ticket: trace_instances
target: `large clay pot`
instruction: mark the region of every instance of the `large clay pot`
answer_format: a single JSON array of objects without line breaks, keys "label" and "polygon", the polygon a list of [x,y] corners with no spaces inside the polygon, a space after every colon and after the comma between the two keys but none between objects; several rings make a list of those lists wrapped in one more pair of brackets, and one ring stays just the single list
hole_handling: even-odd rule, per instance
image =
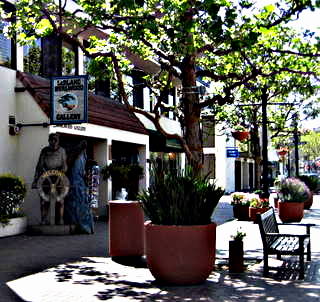
[{"label": "large clay pot", "polygon": [[249,216],[250,220],[254,222],[255,223],[257,223],[257,214],[261,214],[267,211],[268,209],[269,211],[269,207],[261,208],[259,208],[249,207]]},{"label": "large clay pot", "polygon": [[249,219],[249,207],[250,206],[246,205],[237,204],[233,206],[233,211],[234,217],[238,219],[239,220],[244,221],[248,221]]},{"label": "large clay pot", "polygon": [[146,253],[147,263],[151,273],[157,281],[165,284],[186,285],[198,284],[203,282],[208,278],[214,267],[215,259],[216,233],[216,224],[212,223],[207,225],[183,226],[177,226],[155,225],[150,222],[145,222]]},{"label": "large clay pot", "polygon": [[278,206],[278,210],[279,218],[280,218],[282,222],[286,223],[287,222],[300,222],[304,215],[304,202],[279,202]]},{"label": "large clay pot", "polygon": [[230,241],[229,242],[229,272],[236,273],[240,273],[244,271],[244,258],[243,241],[241,240],[232,240]]},{"label": "large clay pot", "polygon": [[142,208],[137,201],[112,200],[114,201],[109,201],[109,255],[113,257],[120,256],[144,256],[144,216]]},{"label": "large clay pot", "polygon": [[307,200],[304,202],[304,209],[310,209],[313,203],[313,192],[310,192],[310,193]]}]

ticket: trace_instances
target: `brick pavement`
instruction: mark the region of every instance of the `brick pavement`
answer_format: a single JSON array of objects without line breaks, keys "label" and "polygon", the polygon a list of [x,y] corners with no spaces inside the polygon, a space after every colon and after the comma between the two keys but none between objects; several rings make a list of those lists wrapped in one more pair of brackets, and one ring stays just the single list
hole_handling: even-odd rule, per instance
[{"label": "brick pavement", "polygon": [[[215,213],[214,218],[218,223],[217,234],[217,268],[211,275],[207,282],[201,285],[184,287],[160,286],[153,282],[153,278],[145,267],[134,267],[117,263],[107,256],[107,233],[106,224],[102,222],[97,222],[95,235],[51,236],[30,236],[24,235],[0,239],[0,302],[8,302],[29,301],[33,302],[114,301],[221,301],[319,301],[320,285],[320,245],[318,241],[320,233],[320,199],[318,195],[313,207],[306,216],[305,221],[315,222],[319,225],[312,231],[312,261],[307,267],[306,279],[302,281],[296,280],[294,273],[291,269],[296,263],[292,262],[288,270],[279,269],[285,263],[277,260],[270,261],[273,268],[271,278],[262,278],[262,264],[255,261],[262,258],[261,243],[257,226],[250,222],[229,221],[232,208],[228,205],[229,199],[225,197]],[[226,266],[228,253],[228,238],[241,226],[247,233],[244,243],[247,271],[242,274],[229,274]],[[287,276],[280,276],[283,271],[287,271]],[[14,294],[15,291],[21,298]]]}]

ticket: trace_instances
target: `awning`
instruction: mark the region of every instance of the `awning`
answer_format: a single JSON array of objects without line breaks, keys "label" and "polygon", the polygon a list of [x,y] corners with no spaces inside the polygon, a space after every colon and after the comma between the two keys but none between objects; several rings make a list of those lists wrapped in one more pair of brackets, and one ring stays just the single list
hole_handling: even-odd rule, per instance
[{"label": "awning", "polygon": [[167,138],[163,135],[156,131],[152,130],[149,130],[150,144],[149,148],[151,152],[184,152],[180,143],[177,139]]}]

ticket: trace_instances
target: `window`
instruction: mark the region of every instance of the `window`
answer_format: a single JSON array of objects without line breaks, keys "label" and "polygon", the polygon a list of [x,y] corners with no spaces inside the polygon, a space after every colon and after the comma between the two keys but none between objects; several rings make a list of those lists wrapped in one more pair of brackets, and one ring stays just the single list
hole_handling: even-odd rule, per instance
[{"label": "window", "polygon": [[203,117],[202,120],[202,131],[203,147],[215,147],[215,127],[214,118],[212,117]]},{"label": "window", "polygon": [[133,92],[133,105],[136,107],[144,109],[144,96],[143,92],[145,85],[145,80],[143,79],[144,73],[141,71],[136,70],[132,72],[132,76]]},{"label": "window", "polygon": [[209,178],[215,178],[216,176],[216,172],[215,168],[216,162],[215,155],[213,154],[206,154],[204,155],[204,159],[203,172],[202,170],[203,175],[208,175]]},{"label": "window", "polygon": [[23,47],[23,52],[24,58],[23,56],[24,71],[27,72],[37,75],[40,75],[41,69],[41,40],[39,39],[35,41],[33,45],[27,45]]},{"label": "window", "polygon": [[62,44],[62,75],[77,75],[78,73],[78,54],[77,47],[73,46],[70,44],[63,41]]},{"label": "window", "polygon": [[[14,41],[6,37],[3,32],[4,28],[9,24],[10,20],[2,20],[4,19],[0,20],[0,65],[15,69],[16,67],[16,60],[15,55],[16,57],[15,45]],[[15,9],[14,8],[10,3],[4,2],[4,3],[3,7],[6,12],[11,12]]]}]

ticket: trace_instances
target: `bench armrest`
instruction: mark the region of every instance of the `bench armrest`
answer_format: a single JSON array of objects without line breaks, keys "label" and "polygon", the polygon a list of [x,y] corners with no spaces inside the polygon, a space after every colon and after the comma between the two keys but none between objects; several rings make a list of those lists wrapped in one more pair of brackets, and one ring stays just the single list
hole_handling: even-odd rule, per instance
[{"label": "bench armrest", "polygon": [[302,226],[311,227],[317,225],[315,224],[307,223],[309,224],[300,223],[276,223],[279,225],[286,225],[290,226],[288,225],[298,226]]},{"label": "bench armrest", "polygon": [[274,233],[267,233],[264,235],[272,237],[292,237],[307,238],[311,236],[308,234],[290,234]]}]

